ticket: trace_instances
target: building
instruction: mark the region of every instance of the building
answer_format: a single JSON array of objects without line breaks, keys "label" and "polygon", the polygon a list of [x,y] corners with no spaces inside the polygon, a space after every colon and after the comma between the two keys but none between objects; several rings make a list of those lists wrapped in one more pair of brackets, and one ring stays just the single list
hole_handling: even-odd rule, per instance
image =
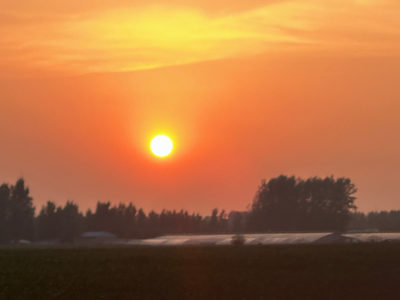
[{"label": "building", "polygon": [[111,244],[117,240],[117,236],[114,234],[108,232],[100,231],[98,232],[84,232],[79,238],[75,239],[74,244],[81,245],[94,245]]}]

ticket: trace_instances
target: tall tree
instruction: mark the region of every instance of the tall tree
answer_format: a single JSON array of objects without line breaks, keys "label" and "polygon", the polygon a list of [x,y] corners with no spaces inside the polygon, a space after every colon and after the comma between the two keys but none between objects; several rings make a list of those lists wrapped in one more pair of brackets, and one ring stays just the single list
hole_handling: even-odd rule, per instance
[{"label": "tall tree", "polygon": [[96,231],[110,231],[111,211],[111,206],[110,202],[104,203],[98,202],[94,216],[94,226],[93,230]]},{"label": "tall tree", "polygon": [[132,203],[128,203],[130,204],[126,207],[124,217],[124,228],[125,230],[124,237],[133,238],[135,233],[136,219],[137,210],[136,208]]},{"label": "tall tree", "polygon": [[142,208],[140,208],[137,214],[136,218],[136,222],[137,234],[139,238],[142,238],[147,236],[147,231],[146,233],[147,225],[147,218]]},{"label": "tall tree", "polygon": [[212,210],[212,212],[209,225],[210,231],[210,232],[214,232],[213,233],[218,231],[218,209],[216,208]]},{"label": "tall tree", "polygon": [[228,223],[228,216],[225,211],[224,209],[220,212],[218,220],[219,226],[219,227],[218,231],[221,233],[225,233],[227,231]]},{"label": "tall tree", "polygon": [[45,207],[43,205],[39,214],[36,219],[37,229],[37,237],[41,240],[52,240],[60,238],[60,230],[61,230],[60,226],[59,217],[57,214],[57,210],[55,202],[48,201]]},{"label": "tall tree", "polygon": [[151,236],[155,236],[159,234],[160,231],[159,226],[159,216],[153,209],[148,215],[148,229],[149,233]]},{"label": "tall tree", "polygon": [[29,195],[29,188],[25,187],[25,183],[22,178],[17,181],[15,186],[11,186],[11,192],[9,204],[9,216],[10,236],[12,240],[22,240],[20,239],[33,240],[35,231],[34,228],[34,212],[35,210],[32,203],[32,199]]},{"label": "tall tree", "polygon": [[10,234],[9,230],[8,217],[8,209],[10,197],[10,189],[8,185],[3,183],[0,187],[0,243],[2,243],[6,242],[9,238],[9,234]]},{"label": "tall tree", "polygon": [[252,209],[248,222],[249,226],[252,230],[263,231],[320,231],[324,230],[335,231],[344,231],[350,219],[350,210],[357,208],[353,205],[356,198],[352,195],[357,191],[353,183],[348,178],[339,178],[335,180],[332,176],[324,179],[314,177],[305,181],[294,177],[287,177],[283,175],[272,179],[268,183],[264,180],[257,191],[253,202]]},{"label": "tall tree", "polygon": [[284,176],[283,175],[272,179],[267,183],[264,179],[255,196],[252,207],[256,224],[251,224],[260,230],[275,231],[281,231],[296,230],[296,228],[299,224],[298,220],[301,216],[300,210],[302,209],[300,204],[301,198],[301,189],[300,180],[297,180],[294,176],[290,177]]},{"label": "tall tree", "polygon": [[303,194],[308,205],[307,210],[307,229],[312,230],[328,230],[345,231],[350,220],[350,211],[357,207],[353,204],[356,198],[352,195],[357,191],[354,184],[351,183],[350,179],[342,178],[335,179],[332,177],[327,177],[323,179],[315,177],[307,180],[304,184]]},{"label": "tall tree", "polygon": [[230,232],[236,233],[240,233],[244,231],[245,229],[244,223],[245,213],[243,212],[236,211],[232,211],[229,215],[229,228]]},{"label": "tall tree", "polygon": [[78,205],[72,202],[73,201],[68,201],[64,208],[59,207],[56,213],[59,221],[60,227],[59,237],[61,242],[66,243],[73,243],[74,239],[80,235],[82,231],[83,225],[83,217],[81,213],[79,213]]}]

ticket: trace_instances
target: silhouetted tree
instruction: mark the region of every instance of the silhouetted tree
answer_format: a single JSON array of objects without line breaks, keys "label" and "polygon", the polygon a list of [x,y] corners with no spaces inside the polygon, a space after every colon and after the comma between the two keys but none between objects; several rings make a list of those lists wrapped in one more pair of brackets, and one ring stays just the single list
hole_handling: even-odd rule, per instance
[{"label": "silhouetted tree", "polygon": [[241,234],[237,234],[232,237],[232,239],[231,244],[235,246],[237,246],[244,245],[246,240],[244,236]]},{"label": "silhouetted tree", "polygon": [[95,231],[95,215],[90,208],[86,212],[84,220],[84,224],[83,229],[85,231]]},{"label": "silhouetted tree", "polygon": [[304,184],[303,195],[305,195],[308,208],[308,220],[307,229],[312,230],[329,230],[344,231],[347,227],[348,223],[350,220],[350,210],[355,209],[354,202],[356,198],[352,195],[357,191],[355,187],[351,182],[350,179],[342,178],[335,179],[332,177],[328,177],[324,179],[315,177],[307,180]]},{"label": "silhouetted tree", "polygon": [[137,234],[136,232],[137,237],[142,238],[146,237],[147,236],[146,232],[147,220],[146,214],[144,212],[142,208],[141,207],[138,211],[136,218],[136,222]]},{"label": "silhouetted tree", "polygon": [[350,220],[348,225],[348,229],[353,230],[359,230],[372,229],[372,227],[369,227],[368,220],[367,216],[364,213],[360,212],[351,212],[350,215]]},{"label": "silhouetted tree", "polygon": [[10,198],[10,189],[8,185],[9,184],[2,184],[0,187],[0,243],[3,243],[9,240],[10,235],[8,219],[8,209]]},{"label": "silhouetted tree", "polygon": [[324,230],[335,231],[341,231],[345,230],[350,219],[350,210],[356,208],[354,204],[356,188],[349,179],[328,177],[324,179],[314,177],[305,181],[294,177],[287,177],[283,175],[272,179],[267,183],[264,179],[258,190],[254,199],[251,212],[248,217],[249,228],[254,231],[320,231]]},{"label": "silhouetted tree", "polygon": [[198,212],[195,216],[194,212],[191,217],[191,222],[190,220],[191,225],[190,229],[192,233],[197,233],[201,231],[201,225],[203,218]]},{"label": "silhouetted tree", "polygon": [[349,229],[356,230],[378,230],[382,232],[387,232],[400,231],[400,210],[393,210],[389,211],[371,212],[366,214],[359,212],[351,214],[351,220],[349,224]]},{"label": "silhouetted tree", "polygon": [[209,227],[210,232],[215,233],[218,231],[218,208],[217,210],[216,208],[212,210],[212,213],[210,219]]},{"label": "silhouetted tree", "polygon": [[110,210],[112,211],[111,218],[113,218],[114,227],[109,230],[118,236],[125,238],[129,238],[134,237],[135,233],[135,225],[136,209],[131,202],[127,207],[124,203],[119,203],[118,207],[114,207]]},{"label": "silhouetted tree", "polygon": [[[356,188],[349,179],[328,177],[324,179],[314,177],[306,180],[282,175],[267,182],[263,180],[257,192],[249,212],[231,212],[228,219],[224,210],[213,209],[210,216],[203,217],[198,214],[190,214],[185,210],[162,211],[160,215],[152,210],[147,217],[142,209],[137,210],[133,204],[126,205],[121,203],[117,206],[111,206],[110,202],[104,203],[98,202],[95,211],[88,210],[85,217],[79,212],[78,205],[72,202],[67,202],[65,207],[57,207],[54,203],[49,201],[41,210],[36,219],[37,237],[41,239],[52,239],[59,238],[64,242],[72,242],[83,230],[92,231],[108,231],[122,238],[144,238],[162,234],[207,233],[221,233],[231,231],[237,232],[254,231],[301,231],[330,230],[341,231],[345,230],[351,218],[351,227],[358,220],[358,227],[366,226],[386,231],[400,230],[400,211],[380,212],[372,212],[367,215],[351,213],[354,206]],[[0,242],[24,239],[34,239],[34,209],[28,189],[22,178],[15,185],[10,187],[6,184],[0,185]]]},{"label": "silhouetted tree", "polygon": [[221,233],[225,233],[227,231],[228,227],[228,217],[224,209],[220,212],[218,219],[218,232]]},{"label": "silhouetted tree", "polygon": [[159,233],[160,235],[159,220],[159,215],[152,210],[148,215],[148,230],[149,236],[157,236]]},{"label": "silhouetted tree", "polygon": [[57,213],[57,209],[55,203],[48,201],[45,207],[43,205],[39,214],[36,219],[37,229],[37,236],[39,240],[52,240],[60,238],[60,222],[59,217],[60,217]]},{"label": "silhouetted tree", "polygon": [[136,218],[137,210],[135,206],[131,203],[126,207],[124,215],[124,225],[125,223],[124,230],[124,237],[128,237],[130,238],[134,237],[136,222]]},{"label": "silhouetted tree", "polygon": [[91,228],[91,230],[96,231],[110,231],[111,216],[111,212],[110,209],[111,205],[110,202],[104,203],[98,202],[96,208],[96,210],[93,217],[93,228]]},{"label": "silhouetted tree", "polygon": [[265,231],[281,231],[296,230],[298,226],[298,219],[301,218],[301,212],[302,206],[300,205],[301,197],[301,186],[298,184],[301,182],[294,177],[278,176],[280,177],[271,179],[268,183],[264,180],[262,182],[258,190],[254,199],[252,208],[253,214],[252,216],[254,220],[250,224],[253,229]]},{"label": "silhouetted tree", "polygon": [[9,204],[9,215],[10,237],[13,240],[22,240],[20,239],[32,240],[34,237],[34,208],[32,204],[32,199],[29,195],[29,188],[25,186],[24,180],[21,177],[17,182],[15,186],[11,186],[11,192]]},{"label": "silhouetted tree", "polygon": [[77,237],[81,234],[83,226],[83,216],[79,212],[78,205],[68,200],[64,208],[59,207],[56,213],[60,226],[60,234],[59,232],[60,241],[64,243],[72,243],[76,237]]},{"label": "silhouetted tree", "polygon": [[245,231],[245,212],[233,211],[229,214],[229,220],[228,218],[229,224],[229,228],[230,232],[236,233],[240,233]]}]

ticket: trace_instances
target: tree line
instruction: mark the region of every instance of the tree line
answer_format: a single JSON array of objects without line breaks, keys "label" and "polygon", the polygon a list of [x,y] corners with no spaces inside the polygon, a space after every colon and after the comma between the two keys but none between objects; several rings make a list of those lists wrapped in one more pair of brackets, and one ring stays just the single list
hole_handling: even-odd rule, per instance
[{"label": "tree line", "polygon": [[32,199],[29,195],[29,189],[25,187],[24,180],[20,178],[15,185],[2,184],[0,187],[0,242],[7,242],[11,240],[16,240],[27,239],[32,240],[35,234],[34,217],[35,208],[33,206]]},{"label": "tree line", "polygon": [[400,210],[393,210],[389,211],[385,211],[364,213],[360,212],[352,212],[350,216],[350,221],[348,225],[348,230],[361,231],[365,230],[367,231],[376,230],[382,232],[400,232]]},{"label": "tree line", "polygon": [[249,220],[249,228],[254,231],[345,231],[350,220],[350,212],[356,209],[354,202],[356,198],[354,196],[357,190],[351,180],[346,178],[339,178],[327,177],[323,179],[315,177],[304,180],[299,178],[283,176],[282,175],[267,182],[263,180],[255,195],[251,209]]},{"label": "tree line", "polygon": [[113,205],[109,202],[98,202],[96,208],[82,213],[76,203],[69,201],[63,206],[57,206],[54,202],[48,201],[35,216],[35,209],[32,198],[22,178],[13,185],[3,184],[0,188],[0,243],[22,240],[59,240],[63,242],[71,242],[83,232],[90,231],[106,231],[114,234],[121,238],[148,238],[168,234],[190,234],[270,232],[329,231],[343,231],[354,226],[390,230],[400,230],[400,212],[387,212],[363,214],[356,212],[354,202],[357,189],[350,179],[329,177],[323,178],[315,177],[304,180],[293,176],[289,177],[283,175],[268,181],[263,180],[256,193],[252,203],[246,211],[232,211],[228,213],[223,210],[213,209],[209,217],[186,211],[164,210],[159,213],[151,210],[147,215],[141,208],[137,209],[133,203]]}]

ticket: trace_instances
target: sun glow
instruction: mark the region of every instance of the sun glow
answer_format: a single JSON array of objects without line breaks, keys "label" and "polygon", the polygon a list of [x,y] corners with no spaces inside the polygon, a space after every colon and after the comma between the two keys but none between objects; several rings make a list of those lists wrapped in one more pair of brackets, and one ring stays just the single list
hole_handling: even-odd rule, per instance
[{"label": "sun glow", "polygon": [[156,156],[163,157],[168,155],[172,151],[173,145],[173,144],[170,138],[164,135],[159,135],[155,137],[154,137],[151,142],[150,147],[152,151]]}]

